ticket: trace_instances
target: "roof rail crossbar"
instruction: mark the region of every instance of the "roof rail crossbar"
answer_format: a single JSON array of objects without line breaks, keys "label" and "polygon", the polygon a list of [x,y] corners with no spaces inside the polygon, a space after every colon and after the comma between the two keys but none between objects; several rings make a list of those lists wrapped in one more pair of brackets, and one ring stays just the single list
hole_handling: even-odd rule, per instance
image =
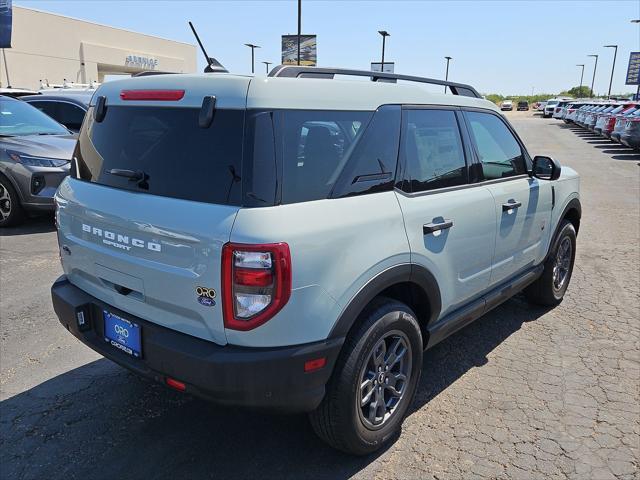
[{"label": "roof rail crossbar", "polygon": [[454,95],[457,95],[481,98],[481,96],[472,86],[443,80],[383,72],[378,72],[359,70],[332,68],[326,68],[302,66],[279,65],[271,70],[269,77],[310,78],[318,78],[333,79],[335,75],[369,77],[373,82],[383,79],[391,79],[445,86],[449,88]]}]

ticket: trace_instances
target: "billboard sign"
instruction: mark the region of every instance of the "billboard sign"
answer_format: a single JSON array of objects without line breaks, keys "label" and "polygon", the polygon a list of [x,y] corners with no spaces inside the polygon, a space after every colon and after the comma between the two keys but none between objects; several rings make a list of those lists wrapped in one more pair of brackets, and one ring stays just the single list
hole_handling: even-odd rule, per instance
[{"label": "billboard sign", "polygon": [[627,73],[625,85],[640,85],[640,52],[631,52],[630,54]]},{"label": "billboard sign", "polygon": [[[371,62],[371,71],[375,72],[394,73],[395,66],[395,62],[384,62],[384,70],[382,70],[382,62]],[[377,82],[396,83],[396,79],[378,79]]]},{"label": "billboard sign", "polygon": [[[316,35],[300,35],[300,65],[305,66],[317,66],[317,44]],[[297,65],[298,45],[298,35],[282,35],[282,65]]]},{"label": "billboard sign", "polygon": [[0,0],[0,48],[11,48],[12,20],[12,0]]},{"label": "billboard sign", "polygon": [[[394,73],[395,63],[393,62],[384,62],[384,70],[385,73]],[[381,62],[371,62],[371,71],[378,72],[379,72],[383,71],[381,68],[382,64]]]}]

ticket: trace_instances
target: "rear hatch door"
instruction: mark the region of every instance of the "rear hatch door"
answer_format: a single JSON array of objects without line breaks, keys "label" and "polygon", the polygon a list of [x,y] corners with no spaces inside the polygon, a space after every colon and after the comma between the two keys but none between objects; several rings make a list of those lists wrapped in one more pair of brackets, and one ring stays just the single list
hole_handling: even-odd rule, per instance
[{"label": "rear hatch door", "polygon": [[[206,90],[216,97],[216,110],[210,125],[203,128],[199,122],[203,95],[203,85],[197,85],[198,79],[183,79],[179,76],[166,76],[172,78],[161,82],[155,77],[119,82],[117,91],[112,87],[98,90],[94,99],[105,96],[107,106],[103,121],[96,121],[93,107],[88,111],[73,158],[71,176],[61,186],[57,194],[59,239],[64,270],[70,282],[99,299],[127,313],[181,332],[223,345],[226,341],[220,299],[222,245],[228,241],[241,197],[239,174],[241,167],[246,92],[249,80],[242,77],[207,79]],[[180,100],[122,100],[119,94],[124,89],[166,90],[176,84],[187,84]]]}]

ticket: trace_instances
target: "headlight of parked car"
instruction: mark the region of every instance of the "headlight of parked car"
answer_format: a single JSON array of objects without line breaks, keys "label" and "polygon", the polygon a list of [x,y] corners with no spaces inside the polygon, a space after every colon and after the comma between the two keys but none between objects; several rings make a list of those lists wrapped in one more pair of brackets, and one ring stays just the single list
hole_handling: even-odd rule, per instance
[{"label": "headlight of parked car", "polygon": [[11,151],[7,151],[8,156],[13,160],[26,166],[49,167],[60,167],[65,165],[69,163],[69,160],[61,159],[55,159],[35,156],[17,152]]}]

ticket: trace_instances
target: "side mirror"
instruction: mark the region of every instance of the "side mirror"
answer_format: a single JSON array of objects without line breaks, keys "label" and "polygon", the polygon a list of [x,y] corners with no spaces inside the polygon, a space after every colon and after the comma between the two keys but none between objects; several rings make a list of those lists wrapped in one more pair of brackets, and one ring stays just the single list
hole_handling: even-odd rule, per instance
[{"label": "side mirror", "polygon": [[533,160],[532,171],[531,169],[530,175],[539,179],[546,180],[556,180],[560,177],[561,171],[561,165],[557,161],[550,157],[544,156],[536,156]]}]

